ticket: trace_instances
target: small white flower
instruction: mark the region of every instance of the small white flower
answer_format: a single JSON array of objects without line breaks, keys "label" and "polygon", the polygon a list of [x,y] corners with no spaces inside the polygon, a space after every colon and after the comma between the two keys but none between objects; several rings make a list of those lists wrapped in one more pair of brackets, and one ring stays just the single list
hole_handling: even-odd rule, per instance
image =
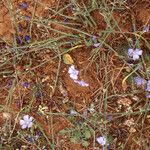
[{"label": "small white flower", "polygon": [[20,124],[22,129],[28,128],[32,127],[33,124],[32,119],[33,121],[33,117],[29,117],[29,115],[25,115],[23,118],[23,119],[20,120]]},{"label": "small white flower", "polygon": [[79,71],[75,69],[74,65],[72,65],[71,67],[70,65],[68,72],[70,76],[70,78],[74,79],[72,80],[77,80],[78,78]]},{"label": "small white flower", "polygon": [[138,60],[140,56],[141,56],[143,51],[140,49],[135,49],[129,48],[128,51],[128,56],[134,60]]},{"label": "small white flower", "polygon": [[99,144],[103,146],[106,145],[106,141],[107,141],[105,137],[101,136],[102,137],[99,137],[96,139]]},{"label": "small white flower", "polygon": [[89,84],[82,80],[78,81],[80,80],[74,80],[74,82],[79,84],[80,86],[87,87],[89,86]]}]

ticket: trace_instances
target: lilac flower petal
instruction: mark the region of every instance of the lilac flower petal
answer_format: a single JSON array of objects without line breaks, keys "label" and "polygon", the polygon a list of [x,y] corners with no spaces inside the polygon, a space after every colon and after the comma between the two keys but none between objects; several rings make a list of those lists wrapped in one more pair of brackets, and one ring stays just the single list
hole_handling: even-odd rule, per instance
[{"label": "lilac flower petal", "polygon": [[69,71],[71,71],[75,69],[74,65],[71,65],[69,68],[69,69],[68,73],[71,73]]},{"label": "lilac flower petal", "polygon": [[137,55],[142,55],[142,53],[143,51],[139,49],[136,49],[135,52]]},{"label": "lilac flower petal", "polygon": [[147,25],[149,26],[145,26],[143,29],[144,34],[145,32],[149,32],[150,30],[150,25]]},{"label": "lilac flower petal", "polygon": [[97,37],[96,36],[92,36],[92,39],[93,41],[96,40]]},{"label": "lilac flower petal", "polygon": [[23,129],[27,128],[27,126],[28,125],[24,124],[20,127]]},{"label": "lilac flower petal", "polygon": [[77,75],[78,77],[79,71],[75,70],[74,70],[73,70],[71,74]]},{"label": "lilac flower petal", "polygon": [[28,82],[24,82],[23,85],[26,89],[27,88],[29,87],[29,83]]},{"label": "lilac flower petal", "polygon": [[128,50],[128,54],[131,58],[133,54],[133,49],[129,48]]},{"label": "lilac flower petal", "polygon": [[133,49],[129,48],[128,51],[128,56],[134,60],[138,60],[142,54],[143,51],[140,49]]},{"label": "lilac flower petal", "polygon": [[99,144],[103,146],[106,144],[106,138],[101,136],[102,137],[99,137],[96,139]]},{"label": "lilac flower petal", "polygon": [[75,83],[78,83],[78,80],[74,80]]},{"label": "lilac flower petal", "polygon": [[134,81],[137,86],[141,86],[146,84],[146,80],[142,78],[137,76],[138,77],[134,77]]},{"label": "lilac flower petal", "polygon": [[74,65],[73,65],[69,67],[68,71],[70,78],[74,80],[74,82],[79,84],[81,86],[89,86],[89,84],[88,84],[82,80],[81,81],[77,80],[78,78],[79,71],[75,69]]},{"label": "lilac flower petal", "polygon": [[68,73],[71,74],[73,73],[78,75],[79,71],[75,69],[76,68],[72,65],[73,66],[69,67]]},{"label": "lilac flower petal", "polygon": [[76,111],[72,109],[70,111],[70,115],[77,115],[77,111]]},{"label": "lilac flower petal", "polygon": [[148,80],[147,85],[146,91],[150,92],[150,80]]},{"label": "lilac flower petal", "polygon": [[29,117],[29,115],[25,115],[24,117],[23,115],[23,121],[21,118],[20,123],[22,129],[29,128],[33,125],[33,121],[32,123],[33,117]]},{"label": "lilac flower petal", "polygon": [[68,73],[71,74],[72,73],[72,69],[71,66],[68,70]]},{"label": "lilac flower petal", "polygon": [[78,76],[74,74],[70,74],[70,78],[74,80],[77,80],[78,78]]},{"label": "lilac flower petal", "polygon": [[22,125],[26,122],[24,120],[20,120],[20,125]]},{"label": "lilac flower petal", "polygon": [[85,86],[86,87],[90,85],[88,84],[84,81],[83,80],[79,81],[80,80],[75,80],[74,82],[79,84],[79,85],[84,87]]},{"label": "lilac flower petal", "polygon": [[33,117],[29,117],[29,121],[31,121],[32,123]]},{"label": "lilac flower petal", "polygon": [[32,127],[33,123],[34,122],[29,122],[27,126],[28,126],[28,128]]},{"label": "lilac flower petal", "polygon": [[83,81],[84,82],[80,83],[81,86],[85,86],[85,87],[89,86],[89,84]]},{"label": "lilac flower petal", "polygon": [[24,121],[28,121],[29,119],[29,115],[26,115],[23,117]]},{"label": "lilac flower petal", "polygon": [[77,80],[78,78],[79,71],[75,69],[75,67],[73,65],[69,67],[68,73],[70,74],[70,78],[74,79],[72,80]]},{"label": "lilac flower petal", "polygon": [[26,2],[23,2],[20,4],[20,8],[23,9],[27,9],[28,5]]},{"label": "lilac flower petal", "polygon": [[25,39],[26,42],[29,42],[30,38],[31,39],[29,35],[25,35],[24,39]]},{"label": "lilac flower petal", "polygon": [[150,92],[149,95],[148,93],[146,97],[149,98],[150,98]]},{"label": "lilac flower petal", "polygon": [[102,44],[99,43],[96,43],[95,42],[94,47],[98,47]]},{"label": "lilac flower petal", "polygon": [[139,55],[135,54],[133,56],[133,60],[138,60],[139,59]]}]

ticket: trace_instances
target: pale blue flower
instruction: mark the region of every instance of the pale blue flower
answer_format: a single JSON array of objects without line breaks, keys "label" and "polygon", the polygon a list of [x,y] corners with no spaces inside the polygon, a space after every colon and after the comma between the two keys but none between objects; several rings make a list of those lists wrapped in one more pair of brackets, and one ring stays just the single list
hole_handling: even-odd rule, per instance
[{"label": "pale blue flower", "polygon": [[147,85],[146,91],[149,92],[150,92],[150,80],[148,80]]},{"label": "pale blue flower", "polygon": [[22,129],[31,128],[33,124],[32,119],[33,121],[33,117],[29,117],[29,115],[26,115],[23,117],[24,118],[20,120],[20,124]]},{"label": "pale blue flower", "polygon": [[141,86],[146,84],[147,81],[144,79],[138,76],[136,77],[134,77],[134,81],[137,86]]},{"label": "pale blue flower", "polygon": [[78,77],[79,71],[75,69],[74,65],[72,65],[71,67],[70,65],[68,72],[71,79],[73,79],[74,82],[79,84],[81,86],[86,87],[90,85],[85,82],[86,81],[80,80],[78,80]]},{"label": "pale blue flower", "polygon": [[74,82],[79,84],[81,86],[85,87],[89,86],[89,84],[82,80],[75,80]]},{"label": "pale blue flower", "polygon": [[150,25],[148,25],[144,27],[143,30],[144,34],[146,32],[149,32],[150,30]]},{"label": "pale blue flower", "polygon": [[105,137],[101,136],[97,138],[96,137],[97,142],[101,145],[103,146],[107,144],[106,143],[107,141]]},{"label": "pale blue flower", "polygon": [[74,79],[72,80],[77,80],[78,78],[79,71],[75,69],[74,65],[72,65],[71,67],[70,65],[68,72],[70,76],[70,78]]},{"label": "pale blue flower", "polygon": [[140,56],[141,56],[143,51],[140,49],[135,49],[129,48],[128,51],[128,56],[134,60],[138,60]]}]

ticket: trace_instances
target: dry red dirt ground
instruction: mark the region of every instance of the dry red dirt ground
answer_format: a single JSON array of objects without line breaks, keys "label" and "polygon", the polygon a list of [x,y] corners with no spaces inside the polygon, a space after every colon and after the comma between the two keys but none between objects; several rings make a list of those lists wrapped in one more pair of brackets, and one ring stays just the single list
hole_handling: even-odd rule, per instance
[{"label": "dry red dirt ground", "polygon": [[[59,132],[67,128],[75,128],[75,126],[66,116],[56,115],[49,115],[53,113],[68,113],[72,107],[81,114],[86,113],[87,120],[93,116],[87,111],[91,104],[95,103],[97,112],[101,112],[102,118],[105,118],[104,110],[106,109],[103,100],[104,93],[108,94],[107,105],[107,114],[112,115],[113,119],[106,122],[102,119],[101,122],[103,131],[107,125],[108,133],[112,136],[113,140],[108,149],[119,150],[123,142],[125,150],[135,149],[139,150],[143,149],[146,144],[150,149],[150,130],[149,126],[150,122],[149,111],[145,114],[140,113],[140,109],[144,106],[148,106],[150,102],[143,101],[143,92],[139,92],[139,96],[134,96],[129,92],[132,88],[127,81],[123,85],[123,81],[129,68],[127,64],[115,53],[106,48],[98,48],[97,55],[92,57],[93,47],[88,47],[80,42],[76,48],[68,52],[73,60],[76,67],[80,72],[79,74],[80,78],[89,83],[89,87],[82,87],[74,82],[70,77],[68,73],[68,69],[70,65],[65,64],[58,54],[64,51],[55,51],[47,46],[40,47],[39,41],[47,40],[53,37],[59,37],[62,33],[55,33],[55,30],[69,34],[75,35],[79,31],[67,28],[62,25],[51,22],[45,23],[49,28],[43,27],[43,22],[36,21],[49,18],[59,21],[64,21],[62,16],[55,14],[48,9],[51,8],[62,8],[70,2],[67,0],[58,1],[52,0],[18,0],[6,1],[2,0],[0,3],[0,47],[3,51],[0,52],[0,60],[1,64],[0,71],[0,104],[3,108],[0,114],[0,126],[3,127],[8,119],[12,129],[12,133],[11,137],[16,136],[18,130],[20,130],[19,121],[19,114],[26,106],[28,114],[34,117],[39,124],[45,134],[50,140],[55,139],[56,149],[81,150],[92,150],[94,142],[97,149],[102,148],[95,142],[93,136],[89,141],[89,146],[85,148],[81,143],[75,143],[71,142],[68,136],[62,136]],[[119,32],[125,33],[130,38],[134,37],[131,33],[133,29],[133,22],[136,22],[136,26],[138,31],[142,30],[144,26],[150,22],[150,2],[145,0],[127,0],[125,8],[120,10],[114,10],[110,18],[115,20],[119,27],[119,30],[116,26],[113,30],[119,33],[108,35],[105,41],[110,44],[113,49],[122,48],[125,42],[126,37],[124,37]],[[81,24],[80,19],[71,23],[80,25],[72,25],[77,29],[83,29],[91,35],[95,35],[101,31],[106,29],[107,24],[102,14],[96,9],[90,13],[96,24],[95,27],[86,26]],[[28,146],[25,149],[38,149],[35,145],[23,140],[11,138],[9,142],[4,140],[2,145],[6,145],[15,142],[14,149],[18,148],[20,144]],[[32,35],[30,46],[22,47],[27,44],[24,40],[24,35]],[[10,52],[14,46],[22,48],[16,55],[18,56],[14,58],[15,54]],[[96,137],[99,135],[99,128],[89,123],[95,130]],[[74,15],[72,11],[66,9],[65,14],[71,17]],[[62,45],[58,46],[63,49],[71,49],[70,45]],[[124,112],[128,112],[131,107],[134,115],[125,115]],[[24,2],[29,6],[25,9],[21,9],[20,6]],[[150,40],[149,33],[145,33],[145,39]],[[77,121],[82,122],[84,118],[78,116]],[[27,87],[22,86],[25,81],[29,84]],[[144,48],[146,47],[144,41],[140,44]],[[62,40],[62,42],[71,39],[67,38]],[[5,132],[1,129],[1,136]],[[41,140],[41,145],[46,143]],[[146,61],[145,66],[149,65]],[[111,1],[108,1],[111,7]],[[116,96],[122,93],[122,96]],[[21,38],[21,42],[17,37]],[[149,53],[148,47],[146,50]],[[85,39],[81,37],[82,41]],[[46,149],[52,149],[48,147]]]}]

